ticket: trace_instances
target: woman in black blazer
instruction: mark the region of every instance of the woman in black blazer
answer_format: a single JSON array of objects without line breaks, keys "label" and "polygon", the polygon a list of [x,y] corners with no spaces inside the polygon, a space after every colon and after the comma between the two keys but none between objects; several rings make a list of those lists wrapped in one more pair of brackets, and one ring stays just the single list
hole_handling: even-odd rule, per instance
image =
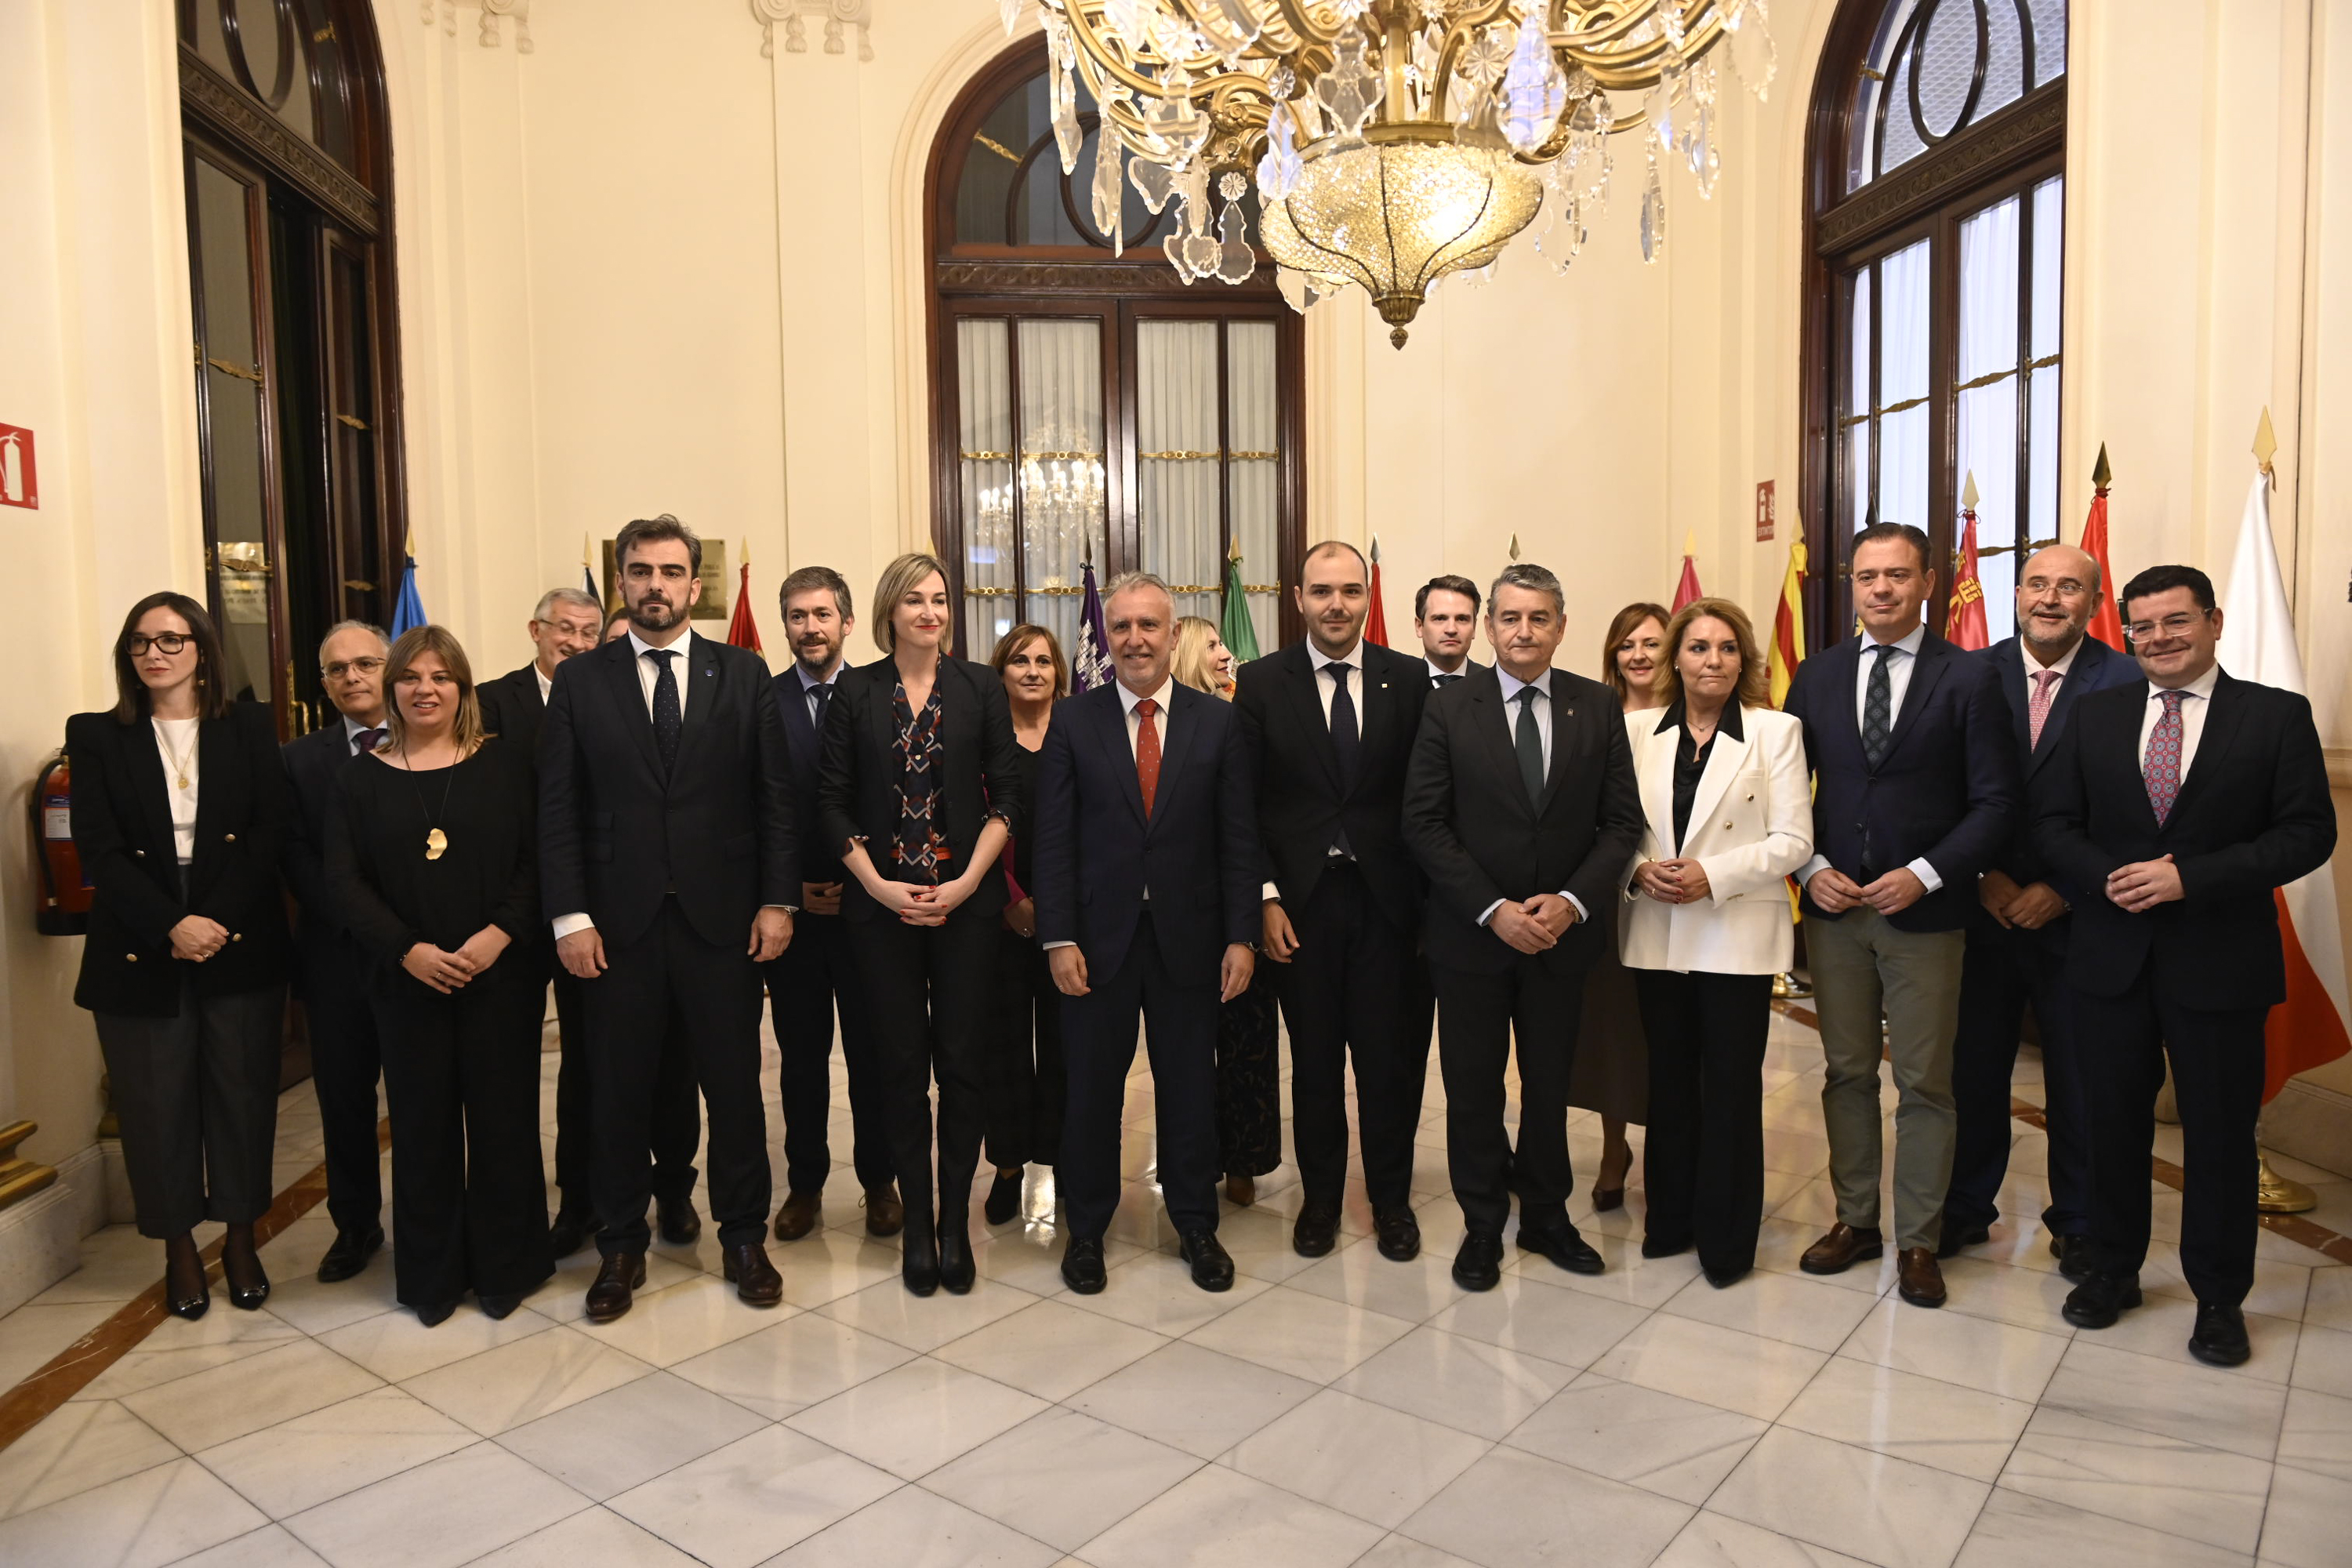
[{"label": "woman in black blazer", "polygon": [[192,1231],[207,1219],[226,1225],[221,1261],[234,1306],[258,1309],[270,1289],[257,1253],[253,1225],[268,1210],[289,945],[279,868],[291,803],[269,710],[228,699],[222,644],[207,613],[191,598],[166,591],[132,605],[113,650],[118,701],[111,710],[73,715],[66,731],[74,776],[73,839],[95,893],[75,1002],[95,1015],[142,1235],[165,1239],[167,1301],[178,1316],[199,1318],[210,1304],[205,1267]]},{"label": "woman in black blazer", "polygon": [[541,1033],[548,956],[538,897],[534,778],[528,752],[486,736],[468,662],[457,640],[442,627],[425,625],[394,643],[385,664],[388,738],[381,749],[341,770],[325,848],[328,886],[369,958],[393,1137],[394,1249],[397,1298],[429,1329],[446,1320],[469,1289],[487,1316],[504,1320],[553,1270],[539,1130]]},{"label": "woman in black blazer", "polygon": [[[891,1152],[906,1208],[902,1275],[910,1292],[968,1291],[975,1277],[967,1222],[985,1119],[985,1041],[996,931],[1007,897],[1003,877],[990,874],[1022,804],[1022,774],[1006,697],[993,669],[950,657],[952,620],[943,565],[931,554],[906,554],[888,564],[877,583],[871,625],[887,658],[842,674],[826,714],[817,830],[844,849],[844,924],[870,997]],[[939,1082],[937,1221],[932,1198],[929,1085]]]}]

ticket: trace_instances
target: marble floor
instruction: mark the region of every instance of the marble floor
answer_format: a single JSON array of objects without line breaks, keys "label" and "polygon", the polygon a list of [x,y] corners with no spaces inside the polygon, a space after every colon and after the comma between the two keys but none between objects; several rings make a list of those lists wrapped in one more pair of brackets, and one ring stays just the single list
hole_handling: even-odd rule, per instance
[{"label": "marble floor", "polygon": [[[2266,1235],[2250,1314],[2255,1357],[2235,1373],[2202,1369],[2182,1352],[2192,1310],[2168,1241],[2151,1258],[2148,1304],[2110,1331],[2077,1334],[2056,1313],[2064,1291],[2032,1218],[2043,1202],[2042,1135],[2020,1123],[2006,1206],[2018,1217],[1948,1271],[1950,1306],[1920,1311],[1895,1300],[1889,1268],[1822,1280],[1800,1274],[1796,1257],[1830,1215],[1815,1036],[1777,1017],[1767,1071],[1769,1203],[1760,1269],[1730,1290],[1710,1289],[1690,1258],[1640,1259],[1641,1191],[1612,1215],[1573,1210],[1611,1266],[1590,1279],[1516,1253],[1500,1289],[1467,1296],[1446,1275],[1461,1223],[1445,1194],[1442,1092],[1433,1074],[1415,1175],[1429,1251],[1410,1266],[1379,1258],[1357,1188],[1339,1251],[1310,1263],[1287,1248],[1296,1173],[1286,1167],[1223,1226],[1242,1277],[1227,1295],[1193,1289],[1155,1206],[1149,1077],[1130,1086],[1128,1171],[1106,1293],[1081,1300],[1061,1289],[1050,1173],[1034,1173],[1023,1218],[986,1236],[972,1293],[912,1300],[897,1283],[895,1246],[864,1238],[853,1180],[838,1172],[822,1233],[776,1248],[788,1304],[767,1313],[742,1307],[718,1278],[715,1247],[660,1250],[633,1313],[601,1329],[579,1316],[593,1256],[575,1258],[515,1316],[495,1324],[468,1306],[431,1331],[394,1306],[388,1256],[354,1281],[324,1288],[309,1276],[330,1235],[322,1209],[289,1227],[265,1253],[278,1288],[265,1310],[166,1323],[0,1457],[0,1563],[14,1564],[653,1565],[1169,1564],[1881,1564],[1906,1568],[2255,1563],[2327,1568],[2352,1561],[2352,1269]],[[83,1269],[0,1322],[0,1387],[15,1382],[154,1279],[158,1249],[120,1226],[90,1239]],[[317,1163],[317,1116],[299,1085],[281,1116],[281,1181]],[[2322,1191],[2324,1224],[2352,1229],[2352,1183],[2276,1161]],[[1581,1115],[1572,1131],[1580,1172],[1597,1157],[1598,1124]],[[2178,1223],[2179,1195],[2158,1191],[2158,1233]],[[846,1153],[846,1100],[835,1093],[835,1152]]]}]

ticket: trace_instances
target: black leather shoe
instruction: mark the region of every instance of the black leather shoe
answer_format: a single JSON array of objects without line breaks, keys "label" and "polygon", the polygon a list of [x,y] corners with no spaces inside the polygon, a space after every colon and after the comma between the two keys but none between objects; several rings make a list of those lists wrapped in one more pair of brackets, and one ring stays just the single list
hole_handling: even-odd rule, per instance
[{"label": "black leather shoe", "polygon": [[666,1244],[673,1246],[690,1246],[698,1237],[702,1226],[700,1218],[691,1200],[688,1198],[658,1200],[656,1204],[660,1239]]},{"label": "black leather shoe", "polygon": [[339,1230],[319,1264],[316,1277],[320,1283],[336,1283],[356,1276],[383,1244],[384,1233],[379,1226],[364,1230]]},{"label": "black leather shoe", "polygon": [[1023,1184],[1023,1174],[1019,1173],[1009,1175],[1000,1173],[993,1179],[983,1205],[983,1218],[989,1225],[1002,1225],[1009,1223],[1018,1215]]},{"label": "black leather shoe", "polygon": [[260,1309],[271,1294],[271,1285],[254,1248],[250,1227],[245,1228],[241,1246],[234,1233],[224,1241],[222,1258],[224,1276],[231,1306],[249,1312]]},{"label": "black leather shoe", "polygon": [[1642,1258],[1652,1259],[1678,1256],[1692,1249],[1694,1244],[1689,1238],[1678,1238],[1654,1234],[1645,1234],[1640,1248]]},{"label": "black leather shoe", "polygon": [[772,1308],[782,1300],[782,1280],[761,1242],[752,1242],[725,1248],[722,1258],[722,1277],[726,1282],[736,1285],[740,1300],[756,1308]]},{"label": "black leather shoe", "polygon": [[1181,1239],[1181,1254],[1189,1266],[1193,1282],[1202,1289],[1213,1292],[1222,1292],[1231,1289],[1234,1280],[1234,1267],[1229,1255],[1218,1241],[1213,1232],[1202,1230],[1185,1234]]},{"label": "black leather shoe", "polygon": [[193,1295],[185,1297],[173,1297],[169,1302],[169,1310],[174,1315],[189,1321],[195,1321],[205,1315],[211,1300],[208,1286],[203,1286]]},{"label": "black leather shoe", "polygon": [[1079,1294],[1097,1294],[1105,1289],[1106,1278],[1103,1243],[1100,1239],[1072,1236],[1068,1240],[1060,1268],[1062,1276],[1069,1289]]},{"label": "black leather shoe", "polygon": [[192,1321],[203,1317],[211,1304],[207,1271],[190,1232],[167,1241],[164,1283],[169,1310],[174,1315]]},{"label": "black leather shoe", "polygon": [[591,1322],[604,1323],[615,1321],[631,1310],[634,1289],[644,1285],[647,1275],[643,1253],[616,1253],[604,1256],[597,1276],[585,1295],[585,1315]]},{"label": "black leather shoe", "polygon": [[483,1314],[495,1321],[502,1321],[511,1315],[520,1304],[522,1296],[514,1294],[495,1294],[491,1295],[477,1295],[477,1305]]},{"label": "black leather shoe", "polygon": [[1718,1289],[1727,1289],[1747,1277],[1752,1266],[1723,1268],[1703,1268],[1703,1275],[1710,1286]]},{"label": "black leather shoe", "polygon": [[2242,1310],[2238,1306],[2200,1301],[2194,1329],[2187,1346],[2193,1358],[2208,1365],[2227,1368],[2243,1364],[2251,1356],[2250,1342]]},{"label": "black leather shoe", "polygon": [[940,1282],[952,1294],[964,1295],[973,1288],[976,1273],[974,1258],[965,1225],[960,1217],[956,1220],[940,1225],[937,1237],[937,1250]]},{"label": "black leather shoe", "polygon": [[1388,1211],[1376,1216],[1376,1245],[1381,1256],[1394,1262],[1407,1262],[1417,1257],[1421,1249],[1422,1240],[1416,1215],[1409,1208],[1400,1208]]},{"label": "black leather shoe", "polygon": [[1563,1219],[1546,1225],[1530,1226],[1523,1221],[1516,1236],[1519,1247],[1538,1253],[1564,1270],[1587,1276],[1603,1273],[1606,1265],[1601,1255],[1583,1240],[1572,1224]]},{"label": "black leather shoe", "polygon": [[902,1280],[908,1292],[919,1297],[928,1297],[935,1293],[940,1282],[940,1259],[936,1237],[929,1227],[919,1228],[909,1226],[902,1233]]},{"label": "black leather shoe", "polygon": [[1936,1256],[1940,1259],[1948,1259],[1959,1255],[1966,1247],[1986,1244],[1990,1239],[1990,1228],[1985,1226],[1957,1225],[1948,1219],[1944,1222]]},{"label": "black leather shoe", "polygon": [[593,1214],[560,1212],[550,1226],[551,1255],[558,1261],[570,1258],[583,1249],[600,1233],[601,1227]]},{"label": "black leather shoe", "polygon": [[2137,1274],[2091,1273],[2068,1295],[2061,1310],[2064,1321],[2079,1329],[2098,1330],[2115,1325],[2123,1310],[2141,1306],[2142,1295]]},{"label": "black leather shoe", "polygon": [[1336,1205],[1310,1203],[1304,1206],[1293,1226],[1293,1249],[1301,1257],[1319,1258],[1329,1254],[1334,1248],[1339,1224],[1339,1212]]},{"label": "black leather shoe", "polygon": [[456,1309],[457,1303],[454,1300],[417,1307],[415,1310],[419,1324],[427,1329],[435,1328],[450,1319]]},{"label": "black leather shoe", "polygon": [[1473,1232],[1465,1237],[1451,1268],[1452,1279],[1465,1289],[1475,1291],[1492,1290],[1500,1281],[1502,1244],[1499,1237]]},{"label": "black leather shoe", "polygon": [[2063,1278],[2080,1283],[2091,1273],[2089,1254],[2084,1237],[2054,1235],[2050,1239],[2049,1247],[2053,1257],[2058,1259],[2059,1271]]}]

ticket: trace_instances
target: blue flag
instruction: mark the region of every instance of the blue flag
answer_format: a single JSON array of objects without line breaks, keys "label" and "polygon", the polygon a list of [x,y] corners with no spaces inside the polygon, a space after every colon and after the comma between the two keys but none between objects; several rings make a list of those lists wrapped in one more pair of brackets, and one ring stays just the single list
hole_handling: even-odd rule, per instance
[{"label": "blue flag", "polygon": [[1113,668],[1107,650],[1108,637],[1094,569],[1090,561],[1083,565],[1084,595],[1072,669],[1073,694],[1109,682]]},{"label": "blue flag", "polygon": [[417,566],[411,553],[405,559],[399,595],[390,630],[392,637],[395,639],[410,629],[428,624],[428,619],[422,606],[415,578]]}]

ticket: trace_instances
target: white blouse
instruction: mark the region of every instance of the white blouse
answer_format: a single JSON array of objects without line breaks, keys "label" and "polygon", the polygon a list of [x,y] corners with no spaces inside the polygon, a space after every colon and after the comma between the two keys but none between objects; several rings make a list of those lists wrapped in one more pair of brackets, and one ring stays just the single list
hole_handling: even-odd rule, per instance
[{"label": "white blouse", "polygon": [[[170,720],[152,719],[162,760],[169,813],[173,825],[178,862],[184,866],[193,860],[199,793],[198,752],[200,719]],[[178,782],[184,777],[184,788]]]}]

